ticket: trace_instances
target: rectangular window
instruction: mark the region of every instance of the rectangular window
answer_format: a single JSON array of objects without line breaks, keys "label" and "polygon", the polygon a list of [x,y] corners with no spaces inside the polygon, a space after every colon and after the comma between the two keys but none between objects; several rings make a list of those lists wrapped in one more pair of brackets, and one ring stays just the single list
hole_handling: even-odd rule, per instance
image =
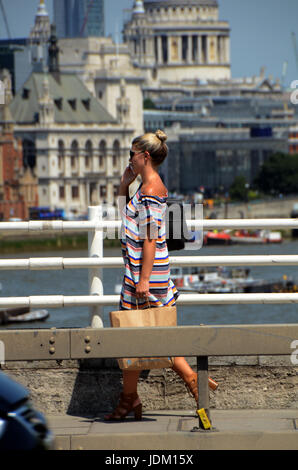
[{"label": "rectangular window", "polygon": [[182,59],[183,61],[187,61],[188,51],[188,36],[182,36]]},{"label": "rectangular window", "polygon": [[65,197],[65,188],[64,186],[60,186],[59,189],[59,197],[60,199],[64,199]]},{"label": "rectangular window", "polygon": [[207,36],[203,35],[201,41],[202,49],[201,53],[202,52],[201,56],[202,58],[202,63],[206,63],[207,61]]},{"label": "rectangular window", "polygon": [[75,199],[79,198],[79,187],[77,186],[73,186],[71,187],[72,193],[72,198]]},{"label": "rectangular window", "polygon": [[197,61],[198,55],[198,37],[196,36],[192,36],[192,59],[195,63]]},{"label": "rectangular window", "polygon": [[106,195],[106,186],[102,185],[100,187],[100,197],[105,197]]},{"label": "rectangular window", "polygon": [[158,39],[156,36],[154,39],[154,48],[155,58],[155,62],[158,62],[159,59],[158,54]]},{"label": "rectangular window", "polygon": [[163,63],[167,63],[168,61],[168,40],[167,36],[162,36],[162,55]]}]

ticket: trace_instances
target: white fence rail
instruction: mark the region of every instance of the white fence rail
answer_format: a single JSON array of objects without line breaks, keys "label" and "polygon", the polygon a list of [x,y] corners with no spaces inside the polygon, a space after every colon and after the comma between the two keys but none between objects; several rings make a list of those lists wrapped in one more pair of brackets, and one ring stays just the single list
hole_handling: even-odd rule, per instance
[{"label": "white fence rail", "polygon": [[[230,256],[170,256],[169,258],[171,267],[184,267],[193,266],[204,267],[227,266],[293,266],[298,265],[298,255],[232,255]],[[65,258],[61,257],[41,258],[35,258],[17,259],[6,259],[0,260],[0,270],[52,270],[101,268],[119,268],[123,267],[123,259],[119,257],[91,258]]]},{"label": "white fence rail", "polygon": [[[65,258],[61,257],[17,259],[0,259],[0,270],[55,270],[84,268],[89,270],[89,295],[81,296],[48,295],[44,296],[12,297],[0,297],[0,308],[39,308],[43,307],[52,308],[89,306],[91,317],[97,320],[93,325],[102,326],[101,311],[103,306],[118,305],[120,295],[104,295],[102,281],[102,268],[118,268],[123,266],[123,261],[121,257],[104,257],[103,248],[103,240],[107,233],[109,239],[109,232],[119,233],[122,223],[118,220],[110,221],[102,220],[101,207],[89,207],[89,221],[48,221],[4,222],[0,223],[0,233],[12,233],[16,234],[29,233],[36,233],[34,234],[88,232],[89,258]],[[298,265],[298,255],[253,255],[249,256],[170,256],[170,266],[193,266],[208,267],[215,266],[273,266],[280,265],[289,266]],[[206,294],[197,294],[181,294],[177,302],[182,305],[223,304],[265,304],[298,303],[298,293]],[[206,231],[216,229],[298,229],[298,219],[245,219],[187,220],[188,228],[202,228]]]},{"label": "white fence rail", "polygon": [[[75,307],[89,306],[91,307],[114,306],[119,304],[119,295],[96,295],[79,296],[48,295],[44,296],[14,297],[0,297],[0,308],[20,308],[24,307],[37,308],[45,307],[50,308]],[[240,294],[230,294],[180,294],[176,304],[185,305],[201,305],[240,304],[294,304],[298,303],[298,293],[276,293],[272,294],[268,293]]]},{"label": "white fence rail", "polygon": [[[0,222],[0,232],[26,233],[31,232],[63,233],[72,232],[88,232],[93,230],[116,229],[120,230],[121,224],[120,220],[109,221],[105,220],[94,220],[82,221],[38,221],[16,222]],[[203,226],[204,230],[227,229],[285,229],[298,229],[298,218],[283,218],[281,219],[219,219],[187,220],[187,226],[194,229]]]}]

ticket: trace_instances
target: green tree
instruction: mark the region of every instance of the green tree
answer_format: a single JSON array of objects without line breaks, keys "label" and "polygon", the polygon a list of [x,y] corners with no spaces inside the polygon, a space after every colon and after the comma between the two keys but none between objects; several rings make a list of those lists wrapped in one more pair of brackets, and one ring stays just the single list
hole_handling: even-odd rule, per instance
[{"label": "green tree", "polygon": [[258,189],[264,193],[289,194],[298,193],[298,155],[292,155],[280,153],[276,153],[270,157],[262,166],[257,177],[254,182]]},{"label": "green tree", "polygon": [[243,175],[240,175],[235,177],[234,181],[230,187],[229,192],[231,200],[236,200],[245,201],[247,200],[248,192],[248,185],[246,179]]},{"label": "green tree", "polygon": [[145,98],[143,104],[143,108],[146,109],[156,109],[156,107],[153,101],[149,98]]}]

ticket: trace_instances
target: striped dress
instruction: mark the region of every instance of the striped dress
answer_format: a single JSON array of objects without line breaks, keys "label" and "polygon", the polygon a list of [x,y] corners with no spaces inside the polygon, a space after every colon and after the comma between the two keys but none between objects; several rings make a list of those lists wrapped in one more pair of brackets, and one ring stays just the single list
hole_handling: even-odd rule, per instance
[{"label": "striped dress", "polygon": [[145,195],[141,193],[141,185],[129,202],[122,211],[122,226],[121,243],[122,251],[125,267],[125,271],[120,298],[120,309],[136,309],[136,285],[138,284],[142,266],[142,262],[143,244],[146,237],[148,226],[150,230],[150,236],[156,240],[156,247],[155,258],[149,283],[149,287],[150,295],[148,299],[138,299],[138,308],[144,308],[148,307],[148,300],[151,307],[173,306],[179,294],[174,284],[170,278],[170,273],[168,251],[166,241],[166,226],[165,222],[166,208],[166,197],[161,198],[157,196]]}]

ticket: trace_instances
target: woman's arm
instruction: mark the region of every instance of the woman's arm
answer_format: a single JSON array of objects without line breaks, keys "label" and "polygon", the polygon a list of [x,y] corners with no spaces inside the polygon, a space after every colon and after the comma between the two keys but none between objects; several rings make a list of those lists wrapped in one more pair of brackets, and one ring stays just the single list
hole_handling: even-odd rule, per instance
[{"label": "woman's arm", "polygon": [[136,295],[138,298],[149,297],[150,294],[149,289],[149,282],[154,262],[156,249],[156,239],[150,238],[150,228],[148,225],[147,230],[147,237],[144,241],[143,248],[142,265],[140,277],[139,282],[136,287]]}]

